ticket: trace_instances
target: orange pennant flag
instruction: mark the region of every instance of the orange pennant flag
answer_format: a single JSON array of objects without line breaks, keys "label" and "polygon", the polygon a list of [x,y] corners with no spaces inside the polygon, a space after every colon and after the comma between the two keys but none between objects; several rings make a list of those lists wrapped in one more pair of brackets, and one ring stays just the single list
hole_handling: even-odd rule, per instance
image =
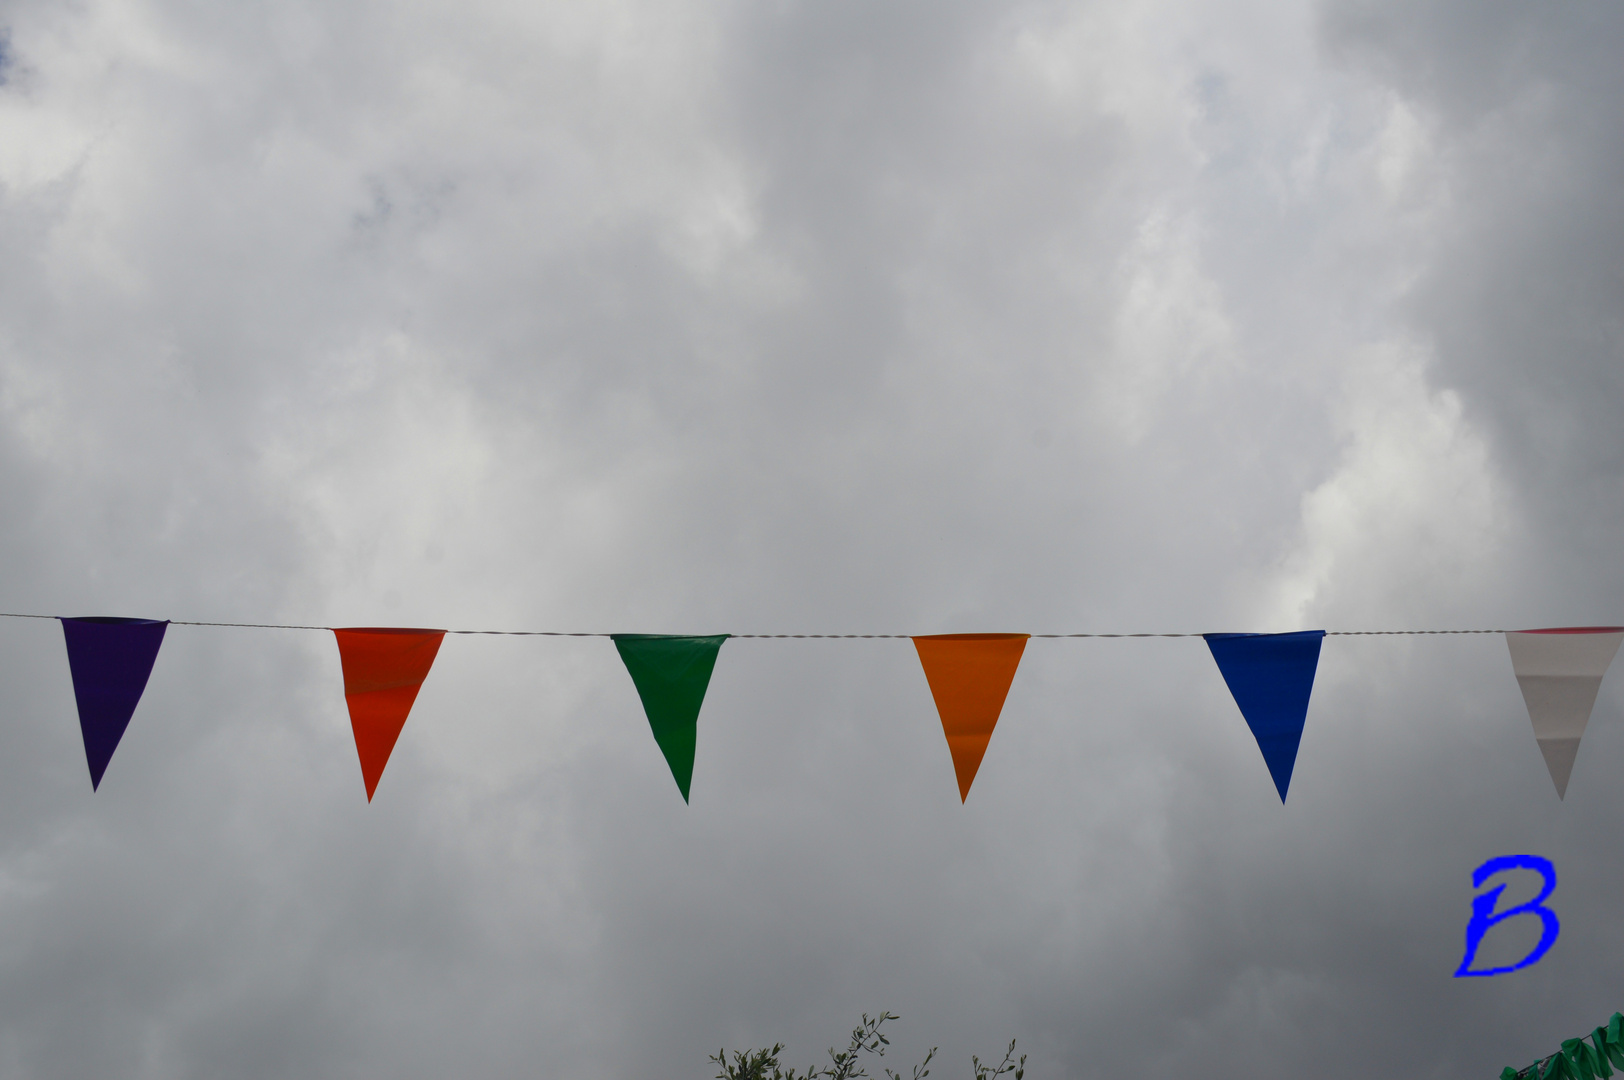
[{"label": "orange pennant flag", "polygon": [[966,800],[1000,713],[1030,634],[949,634],[912,637],[940,716],[956,772],[962,801]]},{"label": "orange pennant flag", "polygon": [[377,785],[417,695],[433,663],[445,632],[441,630],[362,627],[333,629],[340,653],[345,692],[368,800],[372,800]]}]

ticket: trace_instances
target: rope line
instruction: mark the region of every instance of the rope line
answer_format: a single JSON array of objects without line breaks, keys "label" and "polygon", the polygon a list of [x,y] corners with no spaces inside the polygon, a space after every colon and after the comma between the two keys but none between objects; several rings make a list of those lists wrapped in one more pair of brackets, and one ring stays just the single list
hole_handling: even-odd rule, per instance
[{"label": "rope line", "polygon": [[[1481,629],[1443,629],[1439,630],[1384,630],[1326,631],[1326,636],[1400,636],[1502,634],[1508,631]],[[460,635],[568,637],[573,638],[609,638],[611,633],[519,630],[451,629],[444,633]],[[916,635],[902,634],[811,634],[731,634],[732,639],[778,640],[793,639],[910,639]],[[1201,638],[1203,633],[1102,633],[1031,634],[1031,638],[1050,639]],[[171,625],[240,628],[303,630],[330,630],[334,627],[299,624],[273,624],[212,621],[170,620]],[[0,612],[0,618],[55,619],[59,617],[32,613]]]}]

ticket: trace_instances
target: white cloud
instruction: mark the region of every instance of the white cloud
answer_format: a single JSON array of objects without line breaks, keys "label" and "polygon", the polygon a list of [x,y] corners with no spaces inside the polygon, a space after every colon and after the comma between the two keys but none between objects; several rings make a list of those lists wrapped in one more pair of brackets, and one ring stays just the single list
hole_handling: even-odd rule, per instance
[{"label": "white cloud", "polygon": [[1303,496],[1301,534],[1284,559],[1274,596],[1260,615],[1262,625],[1297,628],[1335,615],[1342,629],[1434,628],[1438,612],[1473,608],[1470,597],[1492,587],[1503,560],[1512,511],[1494,473],[1486,442],[1467,424],[1458,394],[1429,386],[1425,352],[1396,342],[1366,348],[1349,363],[1333,423],[1345,448],[1333,474]]}]

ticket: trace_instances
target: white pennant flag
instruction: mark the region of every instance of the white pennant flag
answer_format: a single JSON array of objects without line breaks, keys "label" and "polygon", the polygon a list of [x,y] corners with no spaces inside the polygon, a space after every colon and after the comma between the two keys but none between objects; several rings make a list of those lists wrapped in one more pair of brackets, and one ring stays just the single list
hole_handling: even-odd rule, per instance
[{"label": "white pennant flag", "polygon": [[1515,674],[1525,700],[1537,740],[1560,799],[1564,796],[1583,732],[1586,727],[1604,675],[1624,640],[1624,627],[1577,627],[1508,632],[1506,636]]}]

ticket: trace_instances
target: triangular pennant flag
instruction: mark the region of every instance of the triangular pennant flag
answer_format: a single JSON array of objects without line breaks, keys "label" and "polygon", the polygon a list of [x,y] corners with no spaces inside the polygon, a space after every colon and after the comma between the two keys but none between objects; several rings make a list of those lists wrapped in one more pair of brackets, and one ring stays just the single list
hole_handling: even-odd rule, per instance
[{"label": "triangular pennant flag", "polygon": [[422,684],[434,661],[446,631],[426,629],[360,627],[333,629],[340,653],[346,698],[368,801],[372,800],[377,785]]},{"label": "triangular pennant flag", "polygon": [[1203,635],[1228,687],[1256,739],[1277,790],[1284,804],[1305,722],[1324,631],[1303,631],[1278,634],[1247,634],[1217,633]]},{"label": "triangular pennant flag", "polygon": [[967,796],[988,745],[1030,634],[950,634],[912,637],[940,717],[956,773],[962,804]]},{"label": "triangular pennant flag", "polygon": [[94,791],[99,784],[144,691],[168,625],[167,621],[108,617],[61,618],[85,750]]},{"label": "triangular pennant flag", "polygon": [[696,747],[697,720],[720,648],[729,635],[700,636],[613,634],[612,638],[640,696],[656,740],[667,761],[684,801],[688,802]]},{"label": "triangular pennant flag", "polygon": [[1624,627],[1574,627],[1508,632],[1506,636],[1514,671],[1526,704],[1538,744],[1560,798],[1564,797],[1582,735],[1587,725],[1603,678],[1624,639]]}]

